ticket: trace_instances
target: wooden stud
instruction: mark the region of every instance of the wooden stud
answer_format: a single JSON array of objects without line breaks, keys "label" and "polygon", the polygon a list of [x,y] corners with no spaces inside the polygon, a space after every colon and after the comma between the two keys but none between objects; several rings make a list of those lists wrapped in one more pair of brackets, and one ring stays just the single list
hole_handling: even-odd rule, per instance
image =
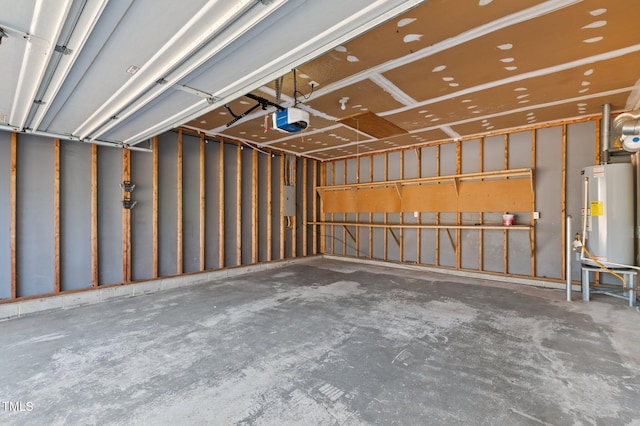
[{"label": "wooden stud", "polygon": [[[385,261],[388,260],[388,233],[386,230],[384,233],[383,242],[384,246],[383,253],[383,258]],[[388,154],[386,151],[384,154],[384,181],[388,180]],[[383,221],[384,225],[388,224],[388,214],[384,212]]]},{"label": "wooden stud", "polygon": [[[461,269],[461,231],[456,229],[456,241],[455,245],[456,265],[456,269]],[[462,158],[461,141],[457,140],[456,143],[456,174],[461,174],[461,164]],[[461,226],[462,222],[461,220],[462,216],[461,212],[457,212],[456,217],[456,224]]]},{"label": "wooden stud", "polygon": [[176,260],[177,274],[183,274],[183,134],[182,130],[178,130],[177,153],[177,180],[176,185],[177,191],[176,200],[177,198],[176,222],[177,238],[176,242],[177,246],[176,251]]},{"label": "wooden stud", "polygon": [[307,160],[305,157],[302,161],[302,169],[303,167],[302,175],[303,179],[302,186],[302,256],[307,256],[307,198]]},{"label": "wooden stud", "polygon": [[[400,227],[399,234],[399,261],[404,263],[404,229]],[[400,171],[400,179],[404,179],[404,151],[400,151],[399,155]],[[399,224],[404,224],[404,213],[400,213],[399,220]]]},{"label": "wooden stud", "polygon": [[[508,273],[508,234],[506,230],[503,230],[503,273],[506,274]],[[504,136],[504,170],[508,170],[509,145],[509,134],[505,133]]]},{"label": "wooden stud", "polygon": [[266,217],[266,260],[271,262],[272,258],[272,158],[270,155],[267,160],[267,187],[266,202],[267,206]]},{"label": "wooden stud", "polygon": [[[360,227],[356,227],[355,234],[355,256],[360,258]],[[356,157],[355,162],[356,160],[356,183],[360,183],[360,165],[361,157]],[[357,212],[355,218],[356,223],[360,223],[360,214],[361,213]]]},{"label": "wooden stud", "polygon": [[[331,254],[335,254],[336,237],[336,233],[335,226],[332,226],[331,231],[332,232],[331,237]],[[335,186],[336,163],[334,160],[331,164],[332,168],[331,177],[331,186]],[[332,222],[335,218],[335,217],[334,213],[331,213],[331,220]]]},{"label": "wooden stud", "polygon": [[[483,260],[483,230],[481,229],[477,232],[479,233],[478,248],[478,271],[484,271]],[[484,167],[484,138],[482,137],[479,141],[479,171],[482,172]],[[483,225],[483,212],[478,212],[479,223]]]},{"label": "wooden stud", "polygon": [[[373,228],[369,226],[369,258],[373,260]],[[374,174],[373,172],[374,162],[374,158],[372,154],[371,156],[369,156],[370,163],[369,168],[369,182],[373,182],[373,178]],[[371,211],[369,214],[369,223],[373,223],[373,214]]]},{"label": "wooden stud", "polygon": [[236,265],[242,265],[242,153],[243,149],[241,144],[238,143],[236,151],[236,198],[237,196],[236,205]]},{"label": "wooden stud", "polygon": [[[317,218],[317,194],[316,190],[317,178],[317,162],[312,160],[312,183],[311,187],[312,201],[312,221],[316,222]],[[317,254],[317,227],[313,225],[312,230],[312,254],[315,255]]]},{"label": "wooden stud", "polygon": [[[534,211],[536,208],[535,199],[535,185],[534,178],[535,180],[536,157],[536,130],[531,130],[531,161],[532,179],[532,183],[534,191],[532,191],[533,197],[533,201]],[[530,242],[531,250],[530,273],[531,277],[535,276],[536,263],[535,252],[535,228],[536,220],[534,219],[532,213],[531,218]]]},{"label": "wooden stud", "polygon": [[566,270],[565,257],[561,254],[564,253],[566,241],[565,234],[566,210],[566,177],[567,155],[567,125],[563,123],[562,130],[562,162],[561,185],[561,231],[560,229],[561,237],[560,255],[561,261],[561,277],[565,277]]},{"label": "wooden stud", "polygon": [[[320,254],[327,254],[327,227],[323,225],[320,228]],[[327,163],[320,163],[320,182],[323,185],[327,185]],[[322,202],[322,198],[320,198],[320,212],[324,211]],[[319,198],[318,191],[317,188],[314,194],[314,198]],[[327,216],[321,214],[322,221],[326,220]]]},{"label": "wooden stud", "polygon": [[286,219],[284,215],[284,191],[285,169],[285,158],[284,154],[280,156],[280,181],[279,185],[280,203],[279,219],[280,221],[280,249],[279,258],[284,260],[285,256],[285,239],[287,231],[286,224]]},{"label": "wooden stud", "polygon": [[[292,238],[291,247],[291,257],[294,258],[297,256],[297,218],[295,214],[289,219],[292,228],[291,231],[291,240]],[[295,188],[295,180],[297,176],[297,158],[293,156],[293,165],[290,177],[291,181],[288,183],[292,183]]]},{"label": "wooden stud", "polygon": [[99,284],[99,270],[98,247],[98,195],[97,172],[97,160],[98,146],[94,144],[91,147],[91,263],[92,287],[97,288]]},{"label": "wooden stud", "polygon": [[[343,233],[342,240],[343,246],[342,251],[342,255],[345,256],[347,255],[347,235],[346,231],[347,231],[346,227],[343,227]],[[348,174],[347,171],[348,165],[347,160],[344,160],[343,175],[343,183],[347,185],[347,178]],[[343,217],[346,221],[347,214],[346,210],[344,213],[343,211]]]},{"label": "wooden stud", "polygon": [[199,267],[200,271],[204,271],[206,269],[205,265],[206,255],[205,220],[206,216],[205,173],[205,136],[202,132],[200,136],[199,153]]},{"label": "wooden stud", "polygon": [[225,214],[224,191],[225,187],[224,170],[224,144],[224,140],[220,138],[219,145],[219,162],[218,166],[219,170],[218,202],[218,212],[219,216],[218,229],[218,267],[221,268],[225,267]]},{"label": "wooden stud", "polygon": [[15,132],[11,133],[10,148],[10,263],[11,299],[17,299],[17,259],[16,248],[17,212],[17,134]]},{"label": "wooden stud", "polygon": [[54,180],[53,196],[54,230],[54,293],[60,293],[61,289],[60,262],[60,140],[56,138],[54,141]]},{"label": "wooden stud", "polygon": [[[422,264],[421,257],[421,237],[422,233],[420,229],[416,229],[416,264]],[[422,153],[421,149],[416,149],[415,151],[417,159],[417,163],[418,177],[421,178],[422,176]],[[422,220],[422,216],[421,212],[418,212],[418,216],[416,219],[417,224],[421,224]]]},{"label": "wooden stud", "polygon": [[153,148],[152,155],[152,228],[152,277],[157,278],[159,274],[158,227],[158,162],[159,154],[158,149],[159,147],[158,136],[152,138],[152,144]]},{"label": "wooden stud", "polygon": [[[122,268],[123,266],[122,275],[123,283],[127,283],[131,281],[131,228],[130,223],[131,211],[130,209],[122,208]],[[130,173],[130,157],[131,151],[125,148],[122,152],[122,181],[130,181],[131,174]]]},{"label": "wooden stud", "polygon": [[[440,232],[438,228],[436,228],[435,233],[435,266],[440,266]],[[436,176],[440,176],[440,145],[436,145]],[[438,211],[435,215],[435,219],[436,225],[440,225],[440,214]]]},{"label": "wooden stud", "polygon": [[259,254],[258,245],[258,191],[258,151],[254,149],[252,152],[252,201],[251,212],[252,222],[251,226],[252,230],[252,263],[258,263],[258,252]]}]

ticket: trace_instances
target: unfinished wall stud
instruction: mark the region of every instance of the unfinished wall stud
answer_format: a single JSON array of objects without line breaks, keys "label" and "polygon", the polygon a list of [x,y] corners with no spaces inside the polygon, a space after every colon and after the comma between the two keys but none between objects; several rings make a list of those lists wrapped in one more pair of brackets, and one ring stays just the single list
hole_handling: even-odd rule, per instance
[{"label": "unfinished wall stud", "polygon": [[177,193],[176,197],[177,201],[176,214],[176,227],[177,231],[176,244],[177,244],[176,253],[177,274],[183,274],[183,130],[178,130],[177,153],[177,178],[176,187]]},{"label": "unfinished wall stud", "polygon": [[252,239],[252,263],[258,263],[258,189],[258,152],[254,149],[252,152],[252,168],[251,172],[252,186],[252,198],[251,215],[252,221],[251,225]]},{"label": "unfinished wall stud", "polygon": [[237,196],[236,205],[236,264],[241,266],[242,262],[242,147],[239,143],[236,150],[236,198]]},{"label": "unfinished wall stud", "polygon": [[14,299],[18,297],[17,292],[17,271],[16,241],[17,219],[16,215],[17,211],[17,189],[16,185],[17,181],[17,133],[11,133],[10,148],[10,264],[11,298]]},{"label": "unfinished wall stud", "polygon": [[152,138],[152,145],[153,149],[152,156],[152,277],[157,279],[159,272],[158,232],[158,147],[159,149],[158,136]]},{"label": "unfinished wall stud", "polygon": [[59,293],[61,290],[60,263],[60,140],[56,138],[54,141],[54,180],[53,196],[54,228],[54,293]]},{"label": "unfinished wall stud", "polygon": [[204,272],[205,268],[206,253],[205,224],[206,213],[205,178],[205,135],[201,133],[199,143],[199,270]]},{"label": "unfinished wall stud", "polygon": [[266,202],[267,206],[266,210],[266,236],[267,240],[266,247],[266,260],[271,262],[272,258],[272,210],[273,206],[272,197],[272,157],[267,158],[267,192],[266,196],[267,198]]},{"label": "unfinished wall stud", "polygon": [[[122,208],[122,265],[123,269],[122,276],[123,282],[127,283],[131,281],[131,224],[130,220],[131,214],[131,210],[127,208]],[[130,150],[124,149],[122,152],[122,181],[130,181],[131,174],[130,173]]]},{"label": "unfinished wall stud", "polygon": [[91,148],[91,265],[92,287],[97,288],[99,284],[99,269],[98,246],[98,186],[97,177],[98,173],[97,150],[97,145],[92,145]]},{"label": "unfinished wall stud", "polygon": [[225,268],[225,220],[224,189],[225,185],[224,172],[224,140],[220,138],[219,145],[219,164],[218,211],[219,216],[218,231],[218,264],[219,268]]},{"label": "unfinished wall stud", "polygon": [[280,249],[279,258],[284,260],[285,256],[285,239],[287,231],[286,220],[284,213],[284,192],[285,170],[285,161],[284,154],[280,156],[280,182],[279,189],[280,201],[279,199],[280,205],[279,217],[280,219]]},{"label": "unfinished wall stud", "polygon": [[307,256],[308,251],[307,244],[307,185],[308,181],[307,176],[307,159],[303,157],[302,162],[302,222],[302,256]]}]

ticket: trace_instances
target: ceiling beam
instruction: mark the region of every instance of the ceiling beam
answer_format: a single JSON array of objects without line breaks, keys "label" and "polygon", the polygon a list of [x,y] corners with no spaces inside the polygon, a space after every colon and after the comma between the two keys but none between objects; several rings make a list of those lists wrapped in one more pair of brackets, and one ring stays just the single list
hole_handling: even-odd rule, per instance
[{"label": "ceiling beam", "polygon": [[[98,109],[77,128],[73,133],[92,139],[98,138],[157,98],[212,57],[230,45],[258,22],[265,18],[284,4],[287,0],[277,0],[266,6],[254,0],[246,0],[238,1],[221,16],[218,0],[211,0],[177,33],[133,76]],[[251,15],[247,21],[239,21],[246,13]],[[203,31],[193,31],[201,27]],[[119,117],[112,121],[111,117]]]},{"label": "ceiling beam", "polygon": [[9,124],[20,129],[24,129],[27,118],[33,104],[37,91],[41,84],[51,57],[55,47],[55,42],[59,37],[72,4],[72,0],[63,0],[56,2],[51,2],[43,0],[36,0],[30,27],[23,39],[26,43],[19,73],[17,86],[9,119]]}]

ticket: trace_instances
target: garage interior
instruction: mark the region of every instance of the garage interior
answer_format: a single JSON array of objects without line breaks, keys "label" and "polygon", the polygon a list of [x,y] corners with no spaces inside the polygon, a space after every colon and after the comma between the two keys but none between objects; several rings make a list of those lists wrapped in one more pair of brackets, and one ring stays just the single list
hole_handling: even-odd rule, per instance
[{"label": "garage interior", "polygon": [[0,55],[4,78],[0,82],[0,316],[0,362],[0,417],[2,423],[197,424],[632,424],[637,420],[640,364],[635,285],[638,266],[638,194],[640,147],[640,40],[628,28],[640,5],[622,0],[487,0],[271,1],[67,0],[57,2],[0,0]]}]

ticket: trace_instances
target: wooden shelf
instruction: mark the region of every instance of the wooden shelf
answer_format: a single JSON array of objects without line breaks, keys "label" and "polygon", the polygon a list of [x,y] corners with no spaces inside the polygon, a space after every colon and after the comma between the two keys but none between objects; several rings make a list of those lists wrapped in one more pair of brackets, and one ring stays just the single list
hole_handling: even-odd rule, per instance
[{"label": "wooden shelf", "polygon": [[513,169],[480,173],[460,174],[455,175],[361,183],[342,185],[321,186],[316,188],[321,199],[321,214],[334,213],[379,213],[446,212],[462,213],[467,212],[533,212],[533,173],[531,169]]},{"label": "wooden shelf", "polygon": [[385,228],[418,229],[454,229],[477,230],[489,230],[493,229],[498,230],[530,230],[534,227],[530,225],[513,225],[509,226],[499,225],[468,225],[446,224],[393,224],[371,223],[342,222],[330,221],[311,221],[306,223],[310,225],[343,226]]}]

